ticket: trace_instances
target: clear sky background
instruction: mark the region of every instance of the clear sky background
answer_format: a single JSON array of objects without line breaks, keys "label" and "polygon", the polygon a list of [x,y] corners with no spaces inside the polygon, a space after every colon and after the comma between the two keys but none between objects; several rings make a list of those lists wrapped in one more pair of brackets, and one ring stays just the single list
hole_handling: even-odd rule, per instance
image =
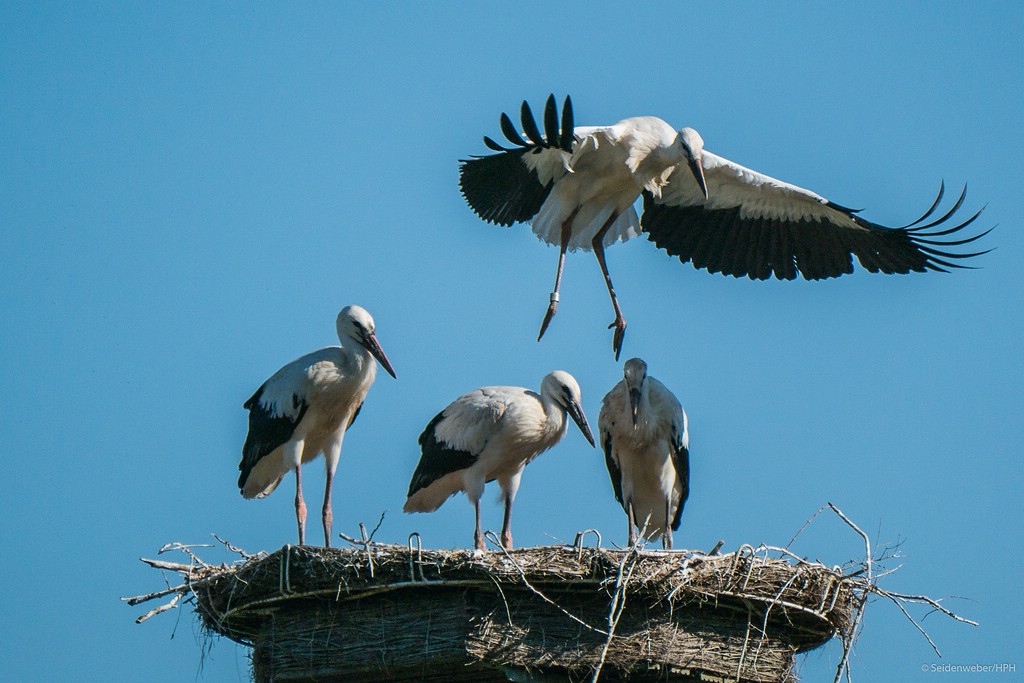
[{"label": "clear sky background", "polygon": [[[166,613],[140,626],[119,597],[162,588],[164,578],[138,561],[168,542],[210,543],[213,531],[253,553],[295,541],[292,477],[266,501],[244,501],[234,485],[247,423],[242,403],[278,366],[335,340],[334,316],[350,302],[370,309],[399,380],[381,373],[346,441],[335,489],[335,528],[351,534],[387,513],[376,539],[403,543],[415,529],[436,549],[471,546],[473,511],[461,495],[431,515],[405,516],[400,509],[419,453],[416,438],[431,417],[457,395],[486,383],[537,387],[546,371],[565,368],[581,381],[586,412],[595,428],[601,399],[622,374],[611,353],[611,310],[597,264],[589,253],[568,257],[560,311],[543,342],[536,343],[558,255],[523,226],[501,229],[476,219],[457,192],[457,160],[486,152],[481,135],[499,136],[498,114],[571,93],[581,126],[648,114],[701,131],[709,150],[897,226],[920,215],[944,178],[951,195],[970,183],[964,216],[987,204],[978,229],[996,225],[977,270],[906,276],[853,275],[826,282],[751,282],[695,271],[640,238],[608,250],[609,263],[629,326],[622,359],[638,355],[679,396],[691,418],[692,490],[676,545],[691,548],[786,543],[818,508],[832,500],[880,544],[902,542],[903,565],[882,587],[937,597],[982,626],[975,628],[932,614],[923,623],[946,657],[941,661],[892,604],[872,603],[853,660],[855,680],[979,680],[975,676],[921,672],[922,665],[1015,663],[1021,678],[1024,547],[1021,458],[1024,303],[1021,167],[1024,115],[1024,6],[1017,2],[820,4],[544,3],[295,3],[4,3],[0,7],[0,330],[4,492],[0,679],[56,680],[70,672],[112,680],[245,681],[249,671],[246,649],[200,633],[190,610]],[[520,546],[570,541],[578,530],[596,526],[608,542],[625,542],[625,517],[614,501],[602,456],[571,427],[563,443],[528,467],[516,506],[515,537]],[[860,537],[824,513],[796,540],[795,551],[833,565],[864,556]],[[800,666],[806,680],[830,680],[841,650],[834,644],[810,654]],[[319,464],[306,469],[311,541],[322,542],[317,518],[324,475]],[[485,526],[501,526],[496,491],[486,493]],[[231,559],[219,549],[207,549],[210,562]]]}]

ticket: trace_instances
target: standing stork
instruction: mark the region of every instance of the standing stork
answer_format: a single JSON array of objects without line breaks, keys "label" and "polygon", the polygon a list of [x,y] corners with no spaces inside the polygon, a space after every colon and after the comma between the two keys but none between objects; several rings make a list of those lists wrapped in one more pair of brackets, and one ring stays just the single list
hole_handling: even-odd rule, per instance
[{"label": "standing stork", "polygon": [[352,305],[342,309],[335,324],[341,346],[325,347],[305,355],[284,366],[266,381],[243,405],[249,412],[249,430],[243,447],[238,485],[244,498],[262,498],[270,494],[288,472],[294,470],[296,485],[295,507],[300,546],[305,543],[306,506],[302,496],[301,467],[321,453],[325,456],[327,477],[322,512],[325,546],[329,548],[333,518],[331,498],[333,478],[339,461],[344,435],[355,419],[376,376],[375,358],[392,377],[397,377],[376,337],[374,320],[364,308]]},{"label": "standing stork", "polygon": [[539,394],[521,387],[499,386],[483,387],[459,397],[433,418],[419,437],[422,454],[410,483],[404,512],[433,512],[451,496],[461,491],[467,494],[475,510],[474,548],[483,552],[485,545],[480,518],[480,500],[486,483],[497,480],[502,492],[505,512],[500,542],[505,549],[512,549],[511,518],[512,507],[525,466],[541,453],[555,445],[564,437],[567,427],[566,415],[572,418],[592,447],[595,442],[581,405],[581,391],[575,379],[565,371],[554,371],[543,377]]},{"label": "standing stork", "polygon": [[677,398],[661,382],[647,374],[647,365],[641,358],[633,358],[624,363],[624,379],[617,383],[604,398],[599,416],[599,432],[608,470],[616,499],[626,512],[629,527],[628,542],[631,547],[637,540],[637,528],[641,529],[645,538],[653,541],[661,537],[664,549],[672,549],[672,532],[679,528],[681,516],[689,491],[689,472],[688,419]]},{"label": "standing stork", "polygon": [[[971,224],[982,211],[951,227],[944,227],[962,206],[967,186],[948,213],[926,224],[944,195],[942,184],[933,205],[917,221],[895,229],[860,218],[858,211],[838,205],[813,192],[766,176],[704,150],[703,138],[692,128],[676,129],[658,117],[630,117],[610,126],[574,127],[571,101],[567,96],[560,116],[553,96],[547,98],[543,135],[527,103],[523,101],[520,117],[524,136],[505,113],[500,117],[501,131],[513,146],[509,149],[484,136],[485,145],[498,153],[460,161],[460,190],[473,211],[483,220],[505,226],[528,221],[537,237],[560,248],[554,288],[537,340],[542,337],[557,310],[566,250],[595,251],[615,312],[613,349],[618,359],[626,327],[605,260],[605,247],[645,233],[658,247],[699,269],[758,280],[771,278],[819,280],[853,272],[853,255],[870,272],[899,273],[967,267],[954,261],[985,253],[958,253],[946,250],[978,240],[989,231],[961,239],[934,239],[951,235]],[[643,196],[642,220],[633,204]]]}]

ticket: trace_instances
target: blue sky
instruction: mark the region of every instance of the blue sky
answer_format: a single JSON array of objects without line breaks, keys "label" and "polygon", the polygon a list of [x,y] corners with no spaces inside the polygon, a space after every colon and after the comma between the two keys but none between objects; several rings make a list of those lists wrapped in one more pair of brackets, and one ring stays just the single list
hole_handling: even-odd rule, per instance
[{"label": "blue sky", "polygon": [[[0,417],[7,475],[0,582],[6,586],[0,678],[53,681],[73,668],[115,680],[247,680],[247,651],[226,640],[204,638],[189,611],[167,613],[139,627],[118,597],[158,589],[163,578],[137,561],[170,541],[205,543],[213,532],[252,552],[295,541],[291,479],[265,501],[244,501],[234,487],[247,418],[240,405],[271,372],[300,354],[335,342],[334,317],[349,302],[370,309],[399,379],[380,376],[345,444],[335,490],[335,528],[349,533],[387,513],[377,539],[402,543],[415,529],[432,548],[468,547],[472,540],[472,508],[459,497],[431,515],[404,516],[400,507],[419,454],[415,438],[433,415],[459,394],[486,383],[537,386],[545,372],[561,368],[577,376],[592,424],[604,394],[622,375],[610,352],[612,309],[592,255],[569,255],[559,313],[542,343],[535,342],[558,256],[523,226],[504,229],[482,223],[467,209],[457,189],[457,160],[485,152],[480,136],[497,136],[500,112],[571,93],[579,124],[604,124],[645,113],[700,130],[708,150],[899,226],[927,209],[941,178],[951,191],[969,183],[967,210],[988,206],[979,226],[996,226],[978,270],[899,277],[858,274],[827,282],[742,282],[683,266],[640,238],[608,250],[609,264],[629,327],[622,359],[638,355],[679,396],[691,418],[692,488],[677,546],[785,544],[818,508],[832,500],[880,544],[900,541],[904,564],[882,587],[937,597],[982,625],[975,629],[932,614],[923,622],[950,664],[1015,663],[1021,676],[1022,530],[1021,464],[1024,303],[1020,187],[1024,10],[1019,3],[696,4],[526,3],[513,10],[502,4],[243,4],[93,3],[4,3],[0,8],[0,381],[6,401]],[[626,530],[600,456],[572,429],[562,444],[529,466],[516,504],[515,537],[521,545],[552,544],[591,526],[621,544]],[[941,661],[894,606],[874,603],[852,661],[856,680],[928,680],[922,666]],[[837,520],[822,514],[797,540],[796,551],[831,565],[862,557],[861,540]],[[802,662],[805,680],[830,679],[840,650],[830,645]],[[323,473],[313,465],[304,479],[312,510],[318,510]],[[500,527],[500,507],[488,492],[484,526]]]}]

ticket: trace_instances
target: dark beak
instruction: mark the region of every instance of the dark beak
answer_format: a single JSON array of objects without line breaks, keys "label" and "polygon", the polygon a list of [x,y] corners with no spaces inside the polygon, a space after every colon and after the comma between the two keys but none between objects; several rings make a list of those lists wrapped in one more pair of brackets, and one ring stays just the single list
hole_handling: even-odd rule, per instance
[{"label": "dark beak", "polygon": [[587,420],[580,405],[572,400],[567,407],[567,412],[576,424],[592,447],[596,447],[596,443]]},{"label": "dark beak", "polygon": [[370,333],[363,338],[363,345],[374,357],[380,364],[393,378],[397,379],[396,373],[374,334]]},{"label": "dark beak", "polygon": [[708,192],[705,179],[702,162],[700,158],[695,158],[691,157],[689,160],[689,167],[695,178],[706,200],[708,197]]},{"label": "dark beak", "polygon": [[633,425],[635,430],[637,425],[638,415],[638,410],[640,399],[640,390],[636,388],[631,388],[629,392],[630,407]]}]

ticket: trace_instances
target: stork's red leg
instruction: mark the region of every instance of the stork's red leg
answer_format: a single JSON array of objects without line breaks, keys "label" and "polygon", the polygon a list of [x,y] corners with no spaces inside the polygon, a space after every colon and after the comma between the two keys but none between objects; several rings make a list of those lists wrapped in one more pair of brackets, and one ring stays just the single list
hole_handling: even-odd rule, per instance
[{"label": "stork's red leg", "polygon": [[560,250],[554,290],[551,294],[549,305],[542,323],[538,337],[538,342],[542,338],[549,324],[556,313],[558,307],[560,284],[563,272],[565,256],[567,249],[568,242],[571,236],[572,224],[580,208],[576,208],[562,224],[560,238]]},{"label": "stork's red leg", "polygon": [[505,499],[504,517],[501,538],[502,546],[506,549],[512,549],[513,545],[513,541],[511,531],[511,517],[512,501],[507,495]]},{"label": "stork's red leg", "polygon": [[301,472],[301,463],[295,467],[296,489],[295,506],[298,529],[299,541],[299,545],[305,545],[305,526],[307,511],[302,495]]},{"label": "stork's red leg", "polygon": [[322,511],[322,520],[324,532],[325,546],[329,548],[331,544],[331,533],[333,520],[332,503],[332,484],[334,474],[328,466],[326,477],[326,486]]},{"label": "stork's red leg", "polygon": [[483,551],[486,549],[485,541],[481,526],[479,500],[473,502],[475,513],[475,524],[474,541],[476,550]]},{"label": "stork's red leg", "polygon": [[626,322],[623,316],[615,293],[605,259],[603,239],[619,215],[619,212],[614,212],[596,234],[592,241],[592,246],[602,271],[615,313],[615,320],[608,326],[615,329],[613,340],[613,350],[617,362],[620,354],[626,327]]},{"label": "stork's red leg", "polygon": [[636,544],[637,540],[636,523],[632,502],[631,500],[627,502],[627,515],[629,528],[627,545],[631,547]]},{"label": "stork's red leg", "polygon": [[672,517],[671,514],[671,497],[666,499],[666,506],[665,525],[662,538],[663,548],[667,550],[671,550],[673,546],[673,542],[671,524]]}]

